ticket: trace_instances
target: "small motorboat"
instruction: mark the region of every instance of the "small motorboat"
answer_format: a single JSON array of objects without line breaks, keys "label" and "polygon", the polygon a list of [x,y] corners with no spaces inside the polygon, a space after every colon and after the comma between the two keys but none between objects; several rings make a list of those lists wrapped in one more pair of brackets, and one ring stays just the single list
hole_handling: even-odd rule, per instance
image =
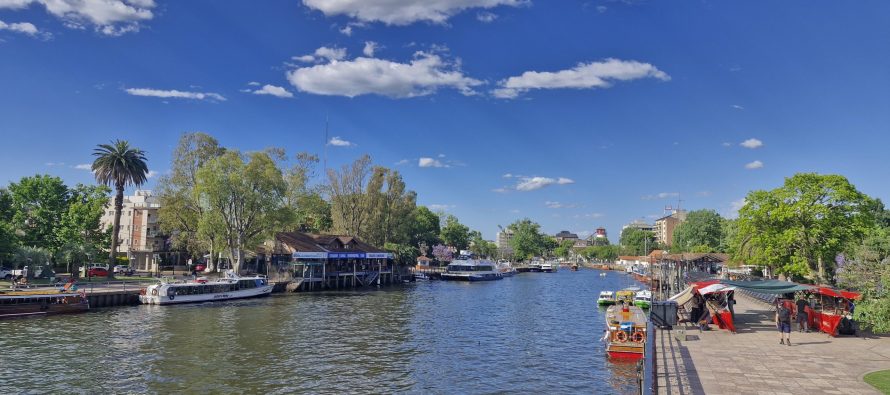
[{"label": "small motorboat", "polygon": [[634,300],[634,305],[643,309],[649,309],[651,304],[652,299],[652,295],[651,291],[647,290],[641,290],[636,293]]},{"label": "small motorboat", "polygon": [[597,300],[597,304],[601,306],[610,305],[615,305],[616,301],[614,292],[610,291],[601,291]]},{"label": "small motorboat", "polygon": [[606,350],[610,358],[620,358],[641,359],[644,355],[646,336],[646,325],[647,319],[645,313],[638,307],[631,305],[624,304],[611,306],[606,310],[606,333],[603,340],[607,342]]}]

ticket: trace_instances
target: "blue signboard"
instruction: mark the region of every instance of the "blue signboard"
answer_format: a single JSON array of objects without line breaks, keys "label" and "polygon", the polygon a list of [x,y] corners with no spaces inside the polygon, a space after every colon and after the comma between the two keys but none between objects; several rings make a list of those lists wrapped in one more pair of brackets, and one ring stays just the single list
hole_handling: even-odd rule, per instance
[{"label": "blue signboard", "polygon": [[293,258],[300,259],[328,259],[328,253],[324,252],[293,252]]},{"label": "blue signboard", "polygon": [[328,256],[330,258],[358,258],[360,259],[365,258],[365,253],[329,253]]},{"label": "blue signboard", "polygon": [[366,256],[369,259],[392,259],[392,254],[390,253],[367,253]]}]

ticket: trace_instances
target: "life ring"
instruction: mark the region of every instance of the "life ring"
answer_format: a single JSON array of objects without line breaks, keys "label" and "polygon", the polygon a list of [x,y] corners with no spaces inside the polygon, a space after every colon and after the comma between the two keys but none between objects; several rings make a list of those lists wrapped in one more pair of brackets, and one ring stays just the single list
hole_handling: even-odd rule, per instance
[{"label": "life ring", "polygon": [[155,289],[152,289],[152,294],[153,296],[157,296],[158,295],[158,291],[155,287]]},{"label": "life ring", "polygon": [[174,300],[176,293],[175,294],[175,289],[171,288],[172,289],[168,289],[167,294],[169,300]]},{"label": "life ring", "polygon": [[628,336],[626,332],[622,331],[618,331],[616,334],[616,340],[623,343],[624,341],[625,343],[628,339]]},{"label": "life ring", "polygon": [[632,341],[635,342],[639,343],[643,341],[644,337],[643,333],[638,331],[639,332],[634,332],[632,336],[631,337]]}]

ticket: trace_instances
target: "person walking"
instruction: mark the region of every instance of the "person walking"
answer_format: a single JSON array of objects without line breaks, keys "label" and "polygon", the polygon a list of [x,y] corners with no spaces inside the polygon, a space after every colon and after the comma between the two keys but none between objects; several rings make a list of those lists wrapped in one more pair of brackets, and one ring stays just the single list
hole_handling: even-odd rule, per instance
[{"label": "person walking", "polygon": [[808,316],[806,309],[809,305],[803,293],[801,293],[798,300],[796,301],[797,315],[796,314],[799,330],[799,332],[803,332],[810,333]]},{"label": "person walking", "polygon": [[790,339],[791,325],[791,312],[784,302],[780,302],[777,307],[775,317],[776,324],[780,335],[780,344],[784,344],[791,345]]}]

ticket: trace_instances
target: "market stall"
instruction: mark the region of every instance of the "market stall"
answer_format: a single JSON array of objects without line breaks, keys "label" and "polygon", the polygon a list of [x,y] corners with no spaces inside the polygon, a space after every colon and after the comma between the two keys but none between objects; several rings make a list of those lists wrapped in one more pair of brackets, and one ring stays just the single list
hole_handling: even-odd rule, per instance
[{"label": "market stall", "polygon": [[808,291],[817,299],[811,303],[806,310],[811,328],[817,328],[821,331],[828,334],[833,337],[838,335],[838,328],[844,318],[848,315],[852,315],[853,300],[857,300],[861,297],[859,293],[848,291],[838,290],[828,287],[814,286]]}]

